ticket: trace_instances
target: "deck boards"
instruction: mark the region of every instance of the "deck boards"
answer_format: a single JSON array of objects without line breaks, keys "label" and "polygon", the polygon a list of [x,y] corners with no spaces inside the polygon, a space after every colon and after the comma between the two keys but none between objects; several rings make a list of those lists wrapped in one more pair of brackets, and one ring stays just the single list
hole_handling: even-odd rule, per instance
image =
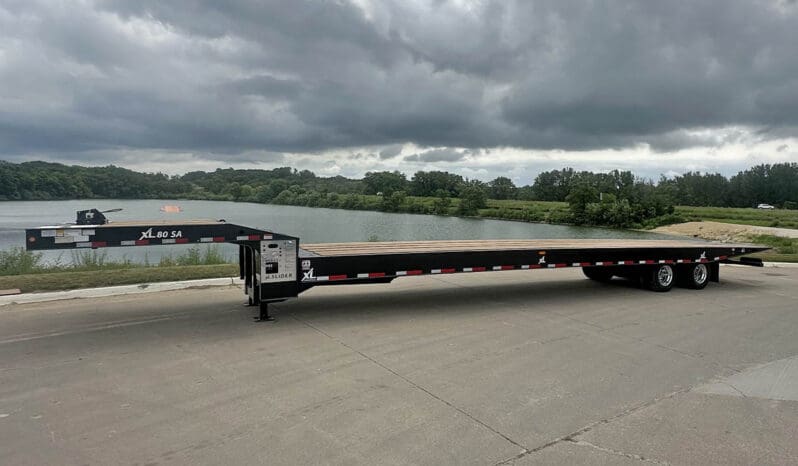
[{"label": "deck boards", "polygon": [[197,220],[163,220],[141,221],[113,221],[101,226],[102,227],[111,227],[150,226],[172,226],[189,225],[193,226],[202,225],[223,225],[227,223],[216,220],[204,219],[199,219]]},{"label": "deck boards", "polygon": [[322,256],[374,255],[391,254],[457,252],[474,251],[521,250],[570,249],[618,249],[641,248],[705,248],[709,246],[728,247],[749,247],[753,245],[737,244],[733,245],[727,244],[679,240],[657,240],[583,239],[546,239],[544,240],[459,240],[425,241],[369,242],[339,243],[301,244],[303,250]]},{"label": "deck boards", "polygon": [[223,225],[227,223],[216,220],[204,219],[199,220],[161,220],[139,221],[114,221],[100,225],[89,225],[67,224],[43,226],[30,229],[91,229],[102,228],[125,227],[140,227],[163,226],[183,226],[181,225],[195,226],[210,225],[208,226]]}]

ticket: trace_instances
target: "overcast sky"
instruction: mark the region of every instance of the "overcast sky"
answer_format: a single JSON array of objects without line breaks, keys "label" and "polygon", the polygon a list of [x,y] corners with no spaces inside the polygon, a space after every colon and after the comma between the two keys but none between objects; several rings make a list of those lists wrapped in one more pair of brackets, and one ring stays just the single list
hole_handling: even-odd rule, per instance
[{"label": "overcast sky", "polygon": [[373,170],[446,170],[487,181],[501,174],[528,185],[539,171],[567,166],[589,170],[629,169],[648,177],[691,170],[716,171],[729,175],[755,164],[798,160],[798,5],[794,0],[540,1],[396,0],[283,1],[161,0],[73,1],[0,0],[0,160],[47,160],[86,165],[116,164],[138,170],[177,173],[221,167],[268,168],[288,165],[326,175],[359,176]]}]

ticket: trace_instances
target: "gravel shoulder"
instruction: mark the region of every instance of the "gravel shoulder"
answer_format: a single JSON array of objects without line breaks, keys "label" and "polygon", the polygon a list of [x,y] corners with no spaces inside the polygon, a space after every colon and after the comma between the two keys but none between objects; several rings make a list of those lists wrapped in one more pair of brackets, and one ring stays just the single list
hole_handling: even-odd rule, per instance
[{"label": "gravel shoulder", "polygon": [[723,223],[710,221],[702,222],[689,222],[664,226],[651,230],[657,233],[696,237],[708,240],[730,242],[746,241],[751,235],[770,235],[787,238],[798,238],[798,230],[794,229],[734,224]]}]

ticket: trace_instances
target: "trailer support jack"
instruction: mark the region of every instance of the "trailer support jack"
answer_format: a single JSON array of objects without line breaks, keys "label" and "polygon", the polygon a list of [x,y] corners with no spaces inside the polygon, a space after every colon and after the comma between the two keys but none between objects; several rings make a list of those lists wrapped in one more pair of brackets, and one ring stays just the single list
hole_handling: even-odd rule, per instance
[{"label": "trailer support jack", "polygon": [[259,316],[254,320],[257,322],[264,322],[275,321],[275,318],[269,315],[268,308],[268,302],[261,302],[259,305]]}]

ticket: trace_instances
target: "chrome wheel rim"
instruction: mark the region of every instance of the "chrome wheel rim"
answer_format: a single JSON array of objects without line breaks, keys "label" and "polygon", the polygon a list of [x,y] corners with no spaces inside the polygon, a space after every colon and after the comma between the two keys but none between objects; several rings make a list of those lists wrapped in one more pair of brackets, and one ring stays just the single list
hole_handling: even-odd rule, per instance
[{"label": "chrome wheel rim", "polygon": [[674,275],[672,267],[666,265],[660,267],[657,273],[657,278],[659,285],[663,287],[667,287],[671,285],[672,281],[673,281]]},{"label": "chrome wheel rim", "polygon": [[703,264],[697,264],[693,270],[693,278],[695,283],[700,285],[704,283],[707,279],[708,275],[707,267]]}]

